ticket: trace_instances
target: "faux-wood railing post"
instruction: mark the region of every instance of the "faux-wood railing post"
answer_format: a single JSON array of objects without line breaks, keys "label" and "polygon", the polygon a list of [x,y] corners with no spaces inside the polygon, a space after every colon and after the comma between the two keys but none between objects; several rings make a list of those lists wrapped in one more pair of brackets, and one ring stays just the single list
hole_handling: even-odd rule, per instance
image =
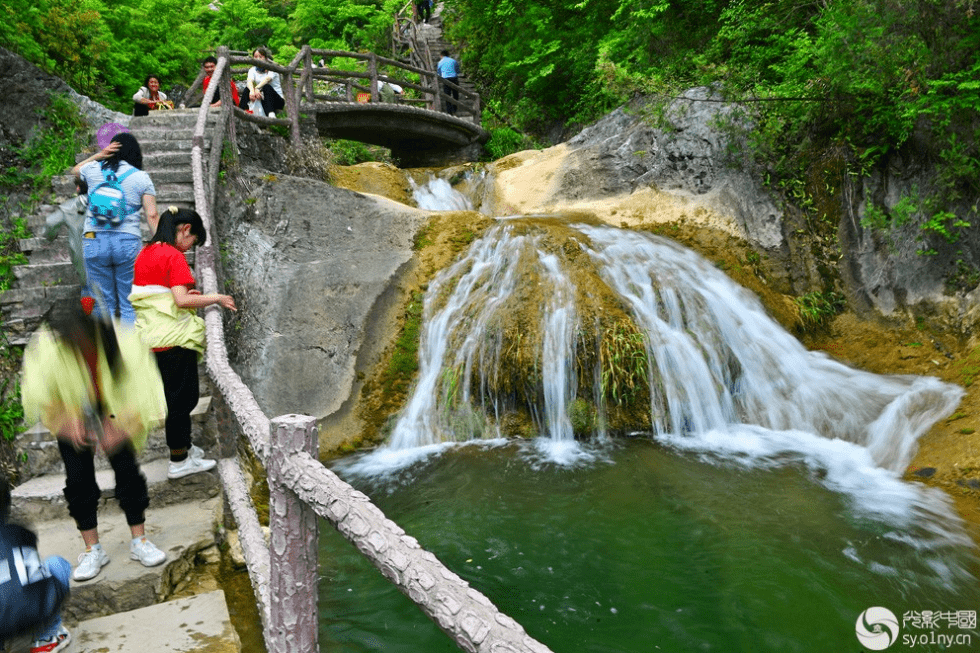
[{"label": "faux-wood railing post", "polygon": [[369,58],[369,66],[371,97],[371,102],[376,104],[379,100],[378,91],[378,66],[377,57],[372,51]]},{"label": "faux-wood railing post", "polygon": [[284,415],[271,420],[270,431],[271,438],[267,466],[270,495],[270,592],[271,614],[270,632],[265,635],[269,653],[306,653],[318,651],[318,612],[317,608],[318,570],[317,542],[318,536],[318,524],[316,512],[280,482],[282,466],[287,457],[302,451],[318,459],[318,440],[315,417],[300,415]]},{"label": "faux-wood railing post", "polygon": [[306,86],[305,90],[307,98],[307,102],[313,103],[315,102],[313,81],[313,71],[312,48],[308,45],[304,45],[304,65],[306,69]]}]

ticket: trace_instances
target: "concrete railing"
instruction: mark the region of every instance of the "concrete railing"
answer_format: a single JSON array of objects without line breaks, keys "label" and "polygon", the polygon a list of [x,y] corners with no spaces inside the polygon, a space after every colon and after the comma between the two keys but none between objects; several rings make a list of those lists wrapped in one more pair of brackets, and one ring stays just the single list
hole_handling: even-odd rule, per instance
[{"label": "concrete railing", "polygon": [[[319,462],[316,419],[301,415],[287,415],[270,419],[263,413],[249,389],[229,364],[220,306],[204,308],[207,339],[206,365],[216,391],[215,399],[223,427],[237,434],[265,468],[270,495],[270,537],[267,544],[238,458],[224,442],[219,472],[227,501],[235,521],[256,598],[269,653],[307,653],[318,650],[317,565],[318,516],[327,520],[466,652],[511,652],[547,653],[549,649],[529,636],[517,622],[500,612],[489,599],[449,569],[380,511],[364,494],[351,487]],[[196,206],[209,234],[206,244],[197,249],[196,265],[202,293],[219,292],[216,264],[217,231],[211,214],[219,160],[208,167],[206,179],[203,152],[208,111],[215,88],[225,88],[230,57],[226,49],[220,49],[214,75],[220,84],[210,84],[196,123],[191,154]],[[222,115],[212,135],[211,152],[221,151],[227,129],[233,132],[232,108],[223,102]]]}]

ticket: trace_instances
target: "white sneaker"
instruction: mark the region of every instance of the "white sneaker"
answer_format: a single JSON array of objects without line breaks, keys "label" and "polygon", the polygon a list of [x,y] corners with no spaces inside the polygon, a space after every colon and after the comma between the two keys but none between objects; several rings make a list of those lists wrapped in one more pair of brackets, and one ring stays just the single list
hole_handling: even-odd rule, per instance
[{"label": "white sneaker", "polygon": [[268,115],[268,117],[273,118],[273,119],[277,117],[276,116],[275,112],[270,112]]},{"label": "white sneaker", "polygon": [[110,560],[101,545],[97,544],[81,554],[78,559],[79,563],[71,576],[77,581],[83,581],[91,579],[99,574],[102,567],[109,563]]},{"label": "white sneaker", "polygon": [[168,478],[175,479],[197,473],[209,471],[215,467],[217,463],[215,459],[208,459],[201,457],[195,457],[190,452],[188,456],[184,461],[169,463]]},{"label": "white sneaker", "polygon": [[131,559],[140,561],[144,566],[149,567],[155,566],[163,563],[166,559],[166,554],[158,548],[144,536],[132,540],[130,546],[130,555]]},{"label": "white sneaker", "polygon": [[61,626],[53,636],[46,638],[41,638],[34,640],[30,649],[31,653],[55,653],[63,650],[67,648],[71,642],[71,634],[67,629]]},{"label": "white sneaker", "polygon": [[198,459],[203,459],[204,455],[204,451],[199,447],[195,445],[191,445],[188,451],[188,455],[193,458]]}]

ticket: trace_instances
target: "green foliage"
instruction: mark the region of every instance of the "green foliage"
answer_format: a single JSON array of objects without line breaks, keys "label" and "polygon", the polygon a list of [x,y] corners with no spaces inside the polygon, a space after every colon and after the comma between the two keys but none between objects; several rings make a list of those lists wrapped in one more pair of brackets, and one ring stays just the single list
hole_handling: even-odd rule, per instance
[{"label": "green foliage", "polygon": [[18,381],[4,378],[0,383],[0,433],[5,441],[12,441],[23,429],[24,411],[19,397],[20,391]]},{"label": "green foliage", "polygon": [[52,95],[50,105],[38,111],[41,126],[22,148],[18,155],[25,167],[37,170],[34,176],[36,183],[47,183],[52,176],[64,174],[75,165],[75,153],[83,147],[87,140],[87,125],[78,108],[66,95]]},{"label": "green foliage", "polygon": [[484,147],[485,153],[489,160],[496,160],[508,155],[533,147],[528,138],[508,127],[495,127],[489,129],[491,136],[490,140]]},{"label": "green foliage", "polygon": [[386,377],[385,384],[391,389],[404,386],[405,389],[418,368],[418,348],[422,322],[423,296],[422,292],[416,292],[413,296],[404,316],[404,325],[394,347],[394,351],[391,357]]},{"label": "green foliage", "polygon": [[385,148],[370,145],[356,141],[339,139],[326,142],[336,164],[343,165],[353,165],[370,161],[391,162],[390,151]]},{"label": "green foliage", "polygon": [[831,319],[843,311],[846,304],[845,297],[840,292],[830,290],[824,292],[814,291],[793,299],[798,309],[802,328],[807,331],[816,331],[828,325]]}]

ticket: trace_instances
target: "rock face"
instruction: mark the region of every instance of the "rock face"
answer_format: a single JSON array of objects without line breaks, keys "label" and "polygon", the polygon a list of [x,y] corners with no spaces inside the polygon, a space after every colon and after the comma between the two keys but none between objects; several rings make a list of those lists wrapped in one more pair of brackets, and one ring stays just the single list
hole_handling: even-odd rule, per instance
[{"label": "rock face", "polygon": [[[632,193],[647,187],[696,200],[720,214],[731,216],[750,245],[778,261],[792,292],[800,295],[837,280],[856,308],[868,314],[904,318],[925,313],[939,319],[942,324],[971,336],[980,313],[980,229],[957,230],[956,243],[921,228],[930,216],[917,212],[905,224],[882,233],[861,225],[870,204],[891,214],[904,198],[926,198],[936,176],[936,169],[922,162],[929,158],[910,144],[907,152],[895,154],[865,178],[848,177],[828,208],[838,226],[832,242],[813,233],[800,217],[763,186],[760,171],[747,155],[749,149],[734,130],[718,126],[730,124],[752,127],[734,108],[703,87],[690,90],[669,106],[660,122],[644,115],[643,102],[613,112],[566,143],[572,151],[557,174],[553,201],[608,197]],[[953,212],[975,222],[977,197],[969,197]]]},{"label": "rock face", "polygon": [[268,416],[297,412],[325,418],[335,412],[351,393],[359,350],[373,328],[374,316],[384,313],[393,282],[402,268],[411,262],[413,237],[426,214],[386,200],[340,189],[315,180],[271,174],[252,168],[241,173],[240,184],[224,186],[215,209],[222,240],[222,264],[239,308],[237,323],[228,329],[234,365]]},{"label": "rock face", "polygon": [[77,93],[59,78],[50,75],[8,50],[0,47],[0,66],[5,72],[5,86],[3,118],[0,122],[0,147],[18,146],[28,138],[39,122],[37,111],[49,105],[52,93],[69,95],[93,130],[108,122],[113,122],[128,125],[130,116],[110,110],[87,97]]},{"label": "rock face", "polygon": [[742,122],[733,106],[723,102],[706,88],[697,88],[688,91],[670,105],[665,115],[668,127],[655,127],[652,118],[643,118],[643,104],[616,110],[569,141],[568,146],[573,150],[555,192],[570,200],[588,196],[595,198],[632,192],[651,185],[661,191],[690,197],[695,196],[707,206],[722,214],[732,216],[753,245],[771,252],[785,248],[781,210],[775,197],[763,188],[742,143],[714,125],[731,121]]}]

